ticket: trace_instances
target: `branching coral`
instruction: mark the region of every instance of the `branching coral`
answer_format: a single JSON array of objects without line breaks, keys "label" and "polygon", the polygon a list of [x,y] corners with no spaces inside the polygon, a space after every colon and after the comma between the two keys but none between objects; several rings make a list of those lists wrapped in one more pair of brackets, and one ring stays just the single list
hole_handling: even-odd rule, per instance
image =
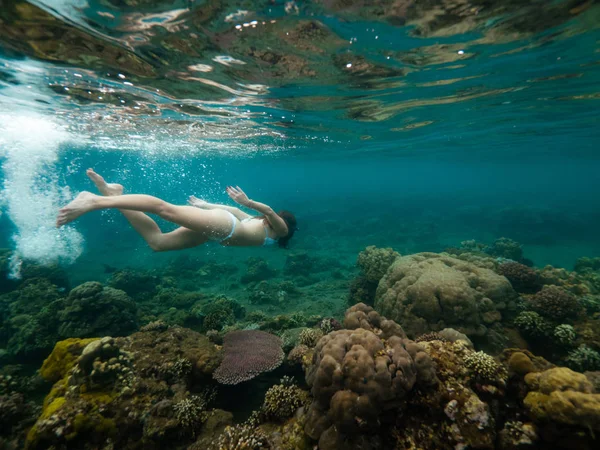
[{"label": "branching coral", "polygon": [[566,360],[566,364],[570,367],[581,372],[586,371],[591,371],[600,370],[600,353],[585,345],[581,345],[576,349],[572,350],[567,356]]},{"label": "branching coral", "polygon": [[399,256],[401,255],[391,248],[378,248],[374,246],[368,246],[365,250],[359,253],[357,261],[357,264],[366,278],[369,282],[378,283],[391,265]]},{"label": "branching coral", "polygon": [[266,437],[261,431],[248,425],[237,425],[235,426],[228,426],[215,442],[211,445],[210,450],[256,450],[269,448]]},{"label": "branching coral", "polygon": [[542,287],[537,273],[534,269],[517,262],[506,262],[498,266],[497,272],[507,278],[511,283],[513,287],[517,292],[526,293],[531,293],[536,292]]},{"label": "branching coral", "polygon": [[465,356],[464,360],[465,366],[469,368],[474,373],[476,377],[484,381],[493,381],[502,376],[503,368],[497,363],[493,357],[482,351],[472,352]]},{"label": "branching coral", "polygon": [[574,345],[576,338],[576,334],[575,330],[572,325],[565,324],[561,324],[556,327],[553,332],[553,337],[556,343],[564,347],[569,347]]},{"label": "branching coral", "polygon": [[535,311],[544,316],[554,320],[562,320],[566,318],[575,316],[580,312],[581,307],[576,297],[567,291],[557,286],[544,286],[542,290],[530,298],[530,304]]},{"label": "branching coral", "polygon": [[292,416],[298,408],[307,404],[309,399],[308,392],[304,391],[294,384],[283,383],[271,387],[266,393],[262,409],[267,416],[278,420],[283,420]]},{"label": "branching coral", "polygon": [[537,313],[532,311],[524,311],[517,316],[514,322],[515,325],[526,335],[533,338],[541,338],[551,335],[552,325],[549,323]]},{"label": "branching coral", "polygon": [[300,345],[304,345],[310,348],[314,347],[317,343],[323,336],[323,332],[319,329],[311,328],[304,328],[300,333],[298,341]]}]

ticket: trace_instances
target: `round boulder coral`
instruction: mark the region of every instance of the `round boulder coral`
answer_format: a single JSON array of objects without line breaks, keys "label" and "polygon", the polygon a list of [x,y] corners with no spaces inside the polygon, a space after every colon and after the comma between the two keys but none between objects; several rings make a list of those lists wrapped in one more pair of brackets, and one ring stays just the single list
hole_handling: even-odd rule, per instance
[{"label": "round boulder coral", "polygon": [[316,346],[312,365],[307,371],[307,380],[314,399],[309,411],[305,431],[312,439],[323,439],[336,441],[339,435],[354,435],[363,431],[375,431],[379,425],[379,416],[382,411],[397,406],[399,400],[406,396],[417,382],[423,386],[433,385],[437,380],[432,361],[419,345],[409,340],[394,336],[384,341],[371,331],[359,328],[355,330],[342,330],[333,332],[323,337]]},{"label": "round boulder coral", "polygon": [[389,320],[382,316],[371,307],[363,303],[360,303],[348,309],[345,314],[344,325],[346,329],[352,330],[360,328],[371,331],[384,339],[394,336],[406,339],[406,335],[402,327],[392,320]]},{"label": "round boulder coral", "polygon": [[492,271],[444,254],[420,253],[398,258],[380,281],[376,294],[375,309],[404,327],[409,336],[416,336],[427,332],[440,330],[446,327],[453,327],[468,335],[486,335],[488,326],[501,319],[500,310],[506,307],[518,297],[507,279]]}]

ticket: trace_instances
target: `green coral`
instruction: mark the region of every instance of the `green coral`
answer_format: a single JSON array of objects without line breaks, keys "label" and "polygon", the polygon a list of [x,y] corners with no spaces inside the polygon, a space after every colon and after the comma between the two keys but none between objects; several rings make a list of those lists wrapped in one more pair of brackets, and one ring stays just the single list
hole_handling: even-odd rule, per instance
[{"label": "green coral", "polygon": [[581,345],[576,349],[572,350],[568,355],[565,361],[568,367],[569,367],[580,372],[589,371],[595,371],[600,370],[600,353],[585,345]]},{"label": "green coral", "polygon": [[533,338],[542,338],[548,336],[551,332],[552,329],[550,324],[539,314],[533,311],[523,311],[515,319],[514,323],[519,329],[522,332],[526,335]]},{"label": "green coral", "polygon": [[283,383],[273,386],[266,392],[262,410],[268,417],[279,420],[283,420],[293,416],[297,409],[307,404],[309,398],[308,393],[297,386],[282,379]]},{"label": "green coral", "polygon": [[483,380],[490,381],[495,380],[502,371],[500,366],[493,357],[482,351],[467,354],[464,359],[465,366],[471,370],[477,377]]},{"label": "green coral", "polygon": [[215,330],[219,331],[228,325],[232,325],[236,322],[236,318],[241,319],[245,314],[244,308],[237,302],[224,297],[219,297],[216,300],[201,307],[199,311],[196,308],[191,314],[202,317],[202,325],[205,330]]},{"label": "green coral", "polygon": [[184,428],[196,429],[205,422],[208,416],[208,405],[212,397],[204,393],[200,395],[193,395],[178,402],[173,407],[178,421]]},{"label": "green coral", "polygon": [[553,336],[556,342],[560,345],[565,347],[569,347],[575,344],[576,337],[576,333],[574,327],[570,325],[566,324],[561,324],[554,329]]},{"label": "green coral", "polygon": [[324,334],[320,329],[310,328],[304,328],[300,333],[298,341],[300,345],[305,345],[310,348],[315,347],[318,341],[322,338]]},{"label": "green coral", "polygon": [[257,450],[267,448],[267,440],[265,435],[258,429],[249,425],[237,425],[233,426],[227,426],[217,440],[213,442],[209,449],[212,450]]},{"label": "green coral", "polygon": [[359,253],[357,261],[357,264],[361,269],[367,281],[374,283],[377,283],[385,274],[391,265],[400,255],[399,253],[390,248],[378,248],[374,246],[368,246],[365,250]]},{"label": "green coral", "polygon": [[56,343],[53,351],[44,362],[40,370],[40,375],[48,381],[55,382],[66,376],[76,363],[78,358],[85,347],[90,343],[99,338],[82,339],[74,338],[70,338]]}]

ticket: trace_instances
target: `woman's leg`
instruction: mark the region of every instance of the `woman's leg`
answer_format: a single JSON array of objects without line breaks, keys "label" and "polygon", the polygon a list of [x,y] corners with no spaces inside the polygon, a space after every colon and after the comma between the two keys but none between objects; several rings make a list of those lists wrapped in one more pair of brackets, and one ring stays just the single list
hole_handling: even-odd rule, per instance
[{"label": "woman's leg", "polygon": [[220,210],[203,210],[189,206],[175,206],[158,198],[147,195],[138,194],[109,197],[101,197],[88,192],[82,192],[70,203],[59,211],[57,219],[57,226],[62,226],[91,211],[106,209],[125,209],[156,214],[166,220],[201,234],[206,238],[225,236],[231,231],[231,217],[227,212]]},{"label": "woman's leg", "polygon": [[[155,221],[145,214],[141,212],[122,209],[121,212],[136,231],[137,231],[153,250],[160,251],[178,250],[195,247],[204,243],[207,239],[202,235],[186,228],[181,227],[174,231],[169,233],[162,233]],[[123,192],[123,185],[111,183],[106,183],[103,177],[96,173],[91,169],[87,169],[86,174],[95,185],[101,194],[105,196],[120,196]]]}]

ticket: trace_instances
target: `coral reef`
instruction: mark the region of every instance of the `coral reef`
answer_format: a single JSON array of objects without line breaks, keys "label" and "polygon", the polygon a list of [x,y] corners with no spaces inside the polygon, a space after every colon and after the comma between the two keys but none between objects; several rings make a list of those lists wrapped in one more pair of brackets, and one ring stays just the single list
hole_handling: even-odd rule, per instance
[{"label": "coral reef", "polygon": [[251,257],[246,261],[247,267],[246,273],[242,275],[241,279],[240,279],[242,283],[246,283],[257,282],[265,280],[273,277],[276,275],[276,271],[269,267],[268,263],[264,259],[256,257]]},{"label": "coral reef", "polygon": [[444,254],[425,253],[397,258],[380,282],[377,290],[375,309],[395,321],[401,323],[409,336],[417,336],[430,331],[437,331],[450,326],[470,336],[482,336],[486,334],[490,325],[502,319],[501,310],[513,308],[516,295],[507,279],[488,269],[484,269]]},{"label": "coral reef", "polygon": [[511,261],[500,264],[497,269],[498,273],[504,276],[508,279],[515,290],[520,293],[535,293],[542,287],[537,272],[533,269],[521,263]]},{"label": "coral reef", "polygon": [[417,383],[425,388],[434,385],[437,381],[432,362],[419,346],[411,341],[394,336],[384,341],[371,331],[359,328],[354,330],[345,330],[335,331],[321,338],[315,349],[313,363],[307,370],[307,380],[314,400],[309,409],[305,431],[311,438],[319,440],[320,449],[336,448],[350,436],[377,431],[379,424],[379,417],[382,412],[397,404]]},{"label": "coral reef", "polygon": [[567,366],[579,371],[593,371],[600,370],[600,353],[585,345],[582,345],[575,349],[569,352],[565,360]]},{"label": "coral reef", "polygon": [[518,262],[523,260],[523,253],[521,244],[509,238],[501,237],[494,242],[491,246],[487,247],[484,251],[489,254],[493,256],[502,258],[507,259]]},{"label": "coral reef", "polygon": [[464,359],[465,366],[471,370],[478,378],[486,381],[495,380],[502,371],[503,370],[493,357],[481,351],[467,354]]},{"label": "coral reef", "polygon": [[242,330],[229,333],[225,335],[223,348],[224,352],[223,360],[213,375],[218,382],[224,384],[237,384],[251,379],[261,374],[275,369],[280,366],[283,361],[284,355],[282,348],[282,342],[280,338],[265,332],[257,330]]},{"label": "coral reef", "polygon": [[525,380],[530,390],[524,400],[524,405],[535,420],[546,422],[551,421],[566,424],[582,426],[596,431],[600,430],[600,394],[594,394],[592,385],[585,375],[574,372],[567,368],[560,367],[547,370],[543,372],[531,373],[525,376]]},{"label": "coral reef", "polygon": [[387,339],[393,336],[402,338],[406,338],[404,331],[397,323],[382,316],[371,307],[360,303],[348,309],[345,314],[344,323],[344,328],[351,330],[362,328],[373,332],[383,339]]},{"label": "coral reef", "polygon": [[308,328],[304,328],[300,333],[298,341],[300,345],[304,345],[310,348],[315,347],[320,338],[324,335],[320,329]]},{"label": "coral reef", "polygon": [[292,381],[282,380],[281,383],[273,386],[266,392],[264,402],[261,411],[269,418],[276,420],[284,420],[293,416],[297,409],[308,404],[309,400],[309,396],[308,392],[301,389]]},{"label": "coral reef", "polygon": [[357,263],[368,282],[377,283],[385,274],[394,261],[401,255],[391,248],[378,248],[374,246],[368,246],[366,249],[359,253]]},{"label": "coral reef", "polygon": [[26,449],[66,448],[94,449],[110,440],[117,448],[151,448],[169,446],[179,447],[191,444],[201,423],[195,415],[207,409],[205,400],[199,402],[199,395],[189,393],[203,386],[217,366],[219,358],[217,350],[205,337],[190,330],[174,327],[163,331],[147,331],[136,333],[126,338],[113,338],[107,337],[89,342],[73,340],[57,344],[55,350],[45,362],[41,373],[56,382],[44,401],[43,411],[28,434]]},{"label": "coral reef", "polygon": [[567,291],[557,286],[544,286],[541,291],[532,296],[529,301],[532,308],[541,315],[553,320],[562,320],[571,317],[577,316],[581,312],[581,307],[576,297]]}]

